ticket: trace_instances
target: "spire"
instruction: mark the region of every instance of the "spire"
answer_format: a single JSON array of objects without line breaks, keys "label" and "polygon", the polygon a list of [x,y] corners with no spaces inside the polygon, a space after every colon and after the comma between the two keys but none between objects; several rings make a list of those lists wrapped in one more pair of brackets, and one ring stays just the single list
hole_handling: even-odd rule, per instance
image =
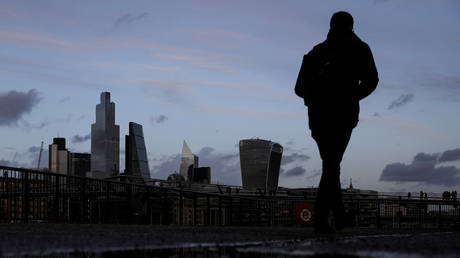
[{"label": "spire", "polygon": [[352,180],[352,178],[350,178],[350,182],[349,189],[353,189]]},{"label": "spire", "polygon": [[192,151],[191,150],[187,144],[185,140],[184,139],[183,145],[182,152],[181,156],[189,156],[193,155]]}]

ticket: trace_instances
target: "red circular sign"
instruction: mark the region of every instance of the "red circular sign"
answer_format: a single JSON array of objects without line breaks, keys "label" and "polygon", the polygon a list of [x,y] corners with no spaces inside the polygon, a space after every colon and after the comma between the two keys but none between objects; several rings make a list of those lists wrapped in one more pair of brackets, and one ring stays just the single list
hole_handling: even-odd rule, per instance
[{"label": "red circular sign", "polygon": [[299,204],[296,211],[296,216],[300,224],[305,225],[307,225],[311,223],[313,219],[313,212],[311,208],[308,204]]}]

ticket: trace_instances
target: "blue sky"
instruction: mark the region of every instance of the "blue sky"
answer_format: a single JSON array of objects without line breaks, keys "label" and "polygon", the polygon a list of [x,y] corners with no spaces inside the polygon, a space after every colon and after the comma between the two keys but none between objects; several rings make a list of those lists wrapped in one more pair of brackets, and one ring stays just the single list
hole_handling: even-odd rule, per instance
[{"label": "blue sky", "polygon": [[[342,9],[354,15],[356,34],[371,46],[381,81],[376,91],[361,103],[360,123],[354,131],[342,164],[342,181],[346,185],[351,177],[356,187],[384,191],[438,191],[458,189],[460,185],[460,118],[460,50],[460,2],[455,0],[425,1],[419,0],[403,1],[196,1],[2,1],[0,11],[0,163],[10,165],[35,167],[41,140],[47,146],[55,136],[66,137],[70,151],[90,152],[89,127],[95,120],[95,108],[101,91],[110,91],[116,106],[116,120],[121,129],[121,135],[127,134],[129,121],[142,123],[153,177],[164,178],[179,167],[178,158],[184,139],[200,158],[200,166],[212,166],[213,182],[241,185],[237,144],[240,139],[258,137],[278,142],[285,147],[280,185],[290,187],[310,187],[318,184],[321,161],[315,144],[308,131],[306,109],[294,94],[293,89],[303,55],[326,38],[331,14]],[[120,163],[123,169],[125,155],[121,152]],[[124,136],[119,147],[124,150]]]}]

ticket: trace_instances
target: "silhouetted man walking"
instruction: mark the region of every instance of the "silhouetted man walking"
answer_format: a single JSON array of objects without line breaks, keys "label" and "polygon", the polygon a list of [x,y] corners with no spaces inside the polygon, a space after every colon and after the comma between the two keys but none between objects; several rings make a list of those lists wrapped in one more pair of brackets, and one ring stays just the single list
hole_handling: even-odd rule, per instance
[{"label": "silhouetted man walking", "polygon": [[346,214],[342,200],[340,181],[340,164],[351,135],[353,128],[358,124],[359,108],[359,101],[374,91],[378,82],[378,76],[371,50],[367,44],[359,39],[353,31],[353,18],[349,13],[341,11],[334,14],[331,19],[329,32],[325,41],[315,46],[309,53],[304,56],[302,65],[296,82],[295,93],[304,99],[304,104],[308,107],[309,125],[313,139],[317,142],[318,147],[323,163],[323,168],[314,209],[315,225],[315,233],[330,233],[335,231],[329,224],[328,220],[329,212],[333,212],[335,223],[335,229],[339,230],[349,225],[350,216]]}]

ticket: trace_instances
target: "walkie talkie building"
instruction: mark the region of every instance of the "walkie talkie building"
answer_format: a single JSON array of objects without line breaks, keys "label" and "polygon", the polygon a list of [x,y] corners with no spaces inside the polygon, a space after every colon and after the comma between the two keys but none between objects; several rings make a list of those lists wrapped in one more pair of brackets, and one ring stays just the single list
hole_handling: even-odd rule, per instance
[{"label": "walkie talkie building", "polygon": [[260,189],[268,191],[277,189],[278,185],[279,174],[282,156],[283,148],[280,144],[271,141],[260,139],[245,139],[239,141],[240,160],[243,188],[252,189]]}]

